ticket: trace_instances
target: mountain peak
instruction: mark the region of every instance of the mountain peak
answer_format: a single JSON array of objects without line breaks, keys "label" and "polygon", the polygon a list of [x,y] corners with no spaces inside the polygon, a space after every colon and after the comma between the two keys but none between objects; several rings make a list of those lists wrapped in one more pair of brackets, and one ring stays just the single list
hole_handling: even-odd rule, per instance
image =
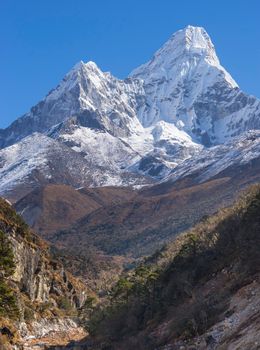
[{"label": "mountain peak", "polygon": [[214,46],[209,36],[204,28],[188,25],[188,26],[174,33],[164,45],[158,50],[155,53],[151,60],[147,63],[139,67],[130,74],[135,76],[142,72],[144,68],[154,69],[154,68],[168,71],[181,64],[188,64],[185,62],[199,62],[200,59],[213,66],[220,66],[219,60],[216,54]]},{"label": "mountain peak", "polygon": [[196,27],[188,25],[187,27],[182,30],[185,34],[186,43],[186,47],[190,48],[194,47],[202,49],[209,51],[214,51],[215,54],[215,51],[214,46],[210,38],[210,37],[206,31],[203,27]]},{"label": "mountain peak", "polygon": [[198,68],[199,72],[204,71],[205,75],[211,68],[216,68],[224,74],[225,78],[232,87],[237,87],[236,83],[225,70],[221,65],[215,51],[214,46],[208,34],[204,28],[188,25],[188,26],[174,33],[159,50],[157,50],[150,61],[135,69],[130,75],[137,78],[145,79],[148,77],[152,80],[162,76],[167,79],[170,78],[178,79],[188,74],[190,76],[190,71]]},{"label": "mountain peak", "polygon": [[96,71],[100,71],[99,67],[97,65],[94,61],[90,61],[86,62],[86,63],[81,60],[82,61],[80,61],[74,65],[72,69],[68,74],[75,71],[86,70]]},{"label": "mountain peak", "polygon": [[73,66],[72,70],[78,70],[82,68],[82,66],[83,68],[85,64],[82,60],[80,61]]},{"label": "mountain peak", "polygon": [[216,54],[214,46],[209,36],[204,28],[189,25],[173,34],[169,39],[153,56],[151,60],[134,70],[130,75],[131,77],[142,79],[146,95],[149,95],[149,108],[145,109],[139,117],[141,121],[145,126],[149,126],[161,119],[171,123],[180,120],[184,123],[186,131],[190,132],[193,127],[193,121],[195,113],[194,104],[200,96],[205,96],[210,90],[214,91],[214,85],[221,86],[230,89],[237,87],[237,84],[221,65]]},{"label": "mountain peak", "polygon": [[89,61],[85,63],[85,67],[93,68],[98,69],[99,69],[97,65],[94,61]]},{"label": "mountain peak", "polygon": [[215,49],[210,37],[206,31],[203,27],[196,27],[189,25],[182,30],[181,30],[174,34],[170,40],[174,46],[181,45],[187,51],[190,53],[204,55],[208,62],[214,65],[218,65],[219,61],[215,51]]}]

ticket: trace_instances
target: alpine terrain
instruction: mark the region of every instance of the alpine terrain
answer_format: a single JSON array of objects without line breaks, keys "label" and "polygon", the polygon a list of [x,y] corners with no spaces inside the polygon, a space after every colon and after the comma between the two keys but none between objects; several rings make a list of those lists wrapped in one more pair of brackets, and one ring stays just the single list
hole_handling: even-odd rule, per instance
[{"label": "alpine terrain", "polygon": [[[209,35],[202,27],[187,26],[173,34],[148,62],[135,69],[123,80],[103,71],[93,62],[79,62],[66,74],[62,81],[28,112],[0,132],[0,216],[0,348],[17,350],[40,349],[166,350],[189,349],[236,349],[253,350],[259,348],[259,259],[259,185],[251,185],[260,182],[260,100],[243,92],[221,64]],[[252,189],[239,200],[240,192],[250,185]]]}]

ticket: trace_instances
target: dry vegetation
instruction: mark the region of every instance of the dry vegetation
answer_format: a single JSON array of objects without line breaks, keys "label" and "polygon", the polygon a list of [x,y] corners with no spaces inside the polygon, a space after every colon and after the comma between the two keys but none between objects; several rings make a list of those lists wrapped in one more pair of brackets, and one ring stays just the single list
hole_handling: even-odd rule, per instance
[{"label": "dry vegetation", "polygon": [[[79,319],[81,313],[87,314],[82,295],[86,297],[87,306],[89,307],[89,299],[95,299],[95,295],[80,279],[76,278],[66,271],[61,263],[53,258],[50,254],[49,249],[49,245],[30,230],[28,226],[15,211],[8,202],[0,198],[0,349],[2,345],[7,349],[15,344],[21,344],[22,340],[18,335],[18,324],[25,321],[29,328],[32,321],[60,319],[71,317]],[[35,294],[44,283],[45,294]]]},{"label": "dry vegetation", "polygon": [[[93,314],[89,329],[101,348],[108,349],[153,349],[178,340],[188,340],[203,333],[224,316],[232,296],[240,288],[256,279],[259,273],[260,259],[259,247],[260,243],[260,186],[255,185],[233,207],[221,210],[216,215],[206,218],[192,229],[182,235],[172,244],[158,252],[133,272],[121,278],[111,292],[110,304],[106,307],[97,309]],[[161,323],[165,325],[163,330],[159,331]]]}]

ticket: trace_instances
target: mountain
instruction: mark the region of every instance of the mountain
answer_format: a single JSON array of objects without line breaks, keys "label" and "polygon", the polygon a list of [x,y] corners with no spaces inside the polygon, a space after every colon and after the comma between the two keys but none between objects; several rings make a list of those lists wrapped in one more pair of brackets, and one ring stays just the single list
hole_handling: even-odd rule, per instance
[{"label": "mountain", "polygon": [[87,126],[102,129],[113,130],[112,134],[124,136],[130,133],[130,130],[137,127],[138,121],[135,115],[134,111],[136,100],[136,96],[139,90],[138,82],[130,81],[121,81],[115,78],[109,73],[104,73],[98,68],[94,62],[85,63],[81,62],[75,65],[72,70],[68,73],[57,87],[49,92],[45,99],[32,108],[30,112],[26,114],[13,123],[10,127],[3,131],[2,143],[2,147],[16,142],[24,137],[36,132],[44,133],[61,123],[85,110],[91,112],[86,120]]},{"label": "mountain", "polygon": [[206,218],[202,222],[180,236],[172,243],[148,258],[134,270],[124,274],[111,291],[110,303],[94,311],[88,324],[88,328],[92,337],[79,344],[79,349],[97,349],[103,346],[112,350],[131,349],[149,350],[154,349],[162,350],[193,349],[234,349],[255,350],[259,349],[259,300],[260,286],[259,282],[260,272],[259,266],[260,260],[259,246],[260,240],[260,185],[254,186],[231,207],[219,211],[216,215]]},{"label": "mountain", "polygon": [[[35,188],[48,183],[72,185],[74,187],[88,186],[125,185],[138,186],[168,179],[178,168],[178,174],[183,173],[198,161],[203,168],[203,158],[219,159],[218,164],[222,169],[221,157],[226,158],[226,153],[231,147],[236,153],[237,143],[243,142],[247,131],[259,130],[260,122],[260,104],[259,100],[242,92],[236,83],[221,65],[217,57],[214,46],[204,28],[188,26],[172,35],[168,41],[156,52],[150,61],[134,70],[125,80],[119,80],[109,73],[101,71],[94,62],[76,64],[55,89],[51,90],[48,95],[28,112],[5,129],[0,131],[0,176],[1,184],[0,193],[14,202]],[[250,160],[258,158],[259,154],[254,144],[254,150],[250,150],[250,143],[247,148],[251,155]],[[61,167],[57,167],[57,158],[61,159]],[[229,162],[234,162],[230,152]]]},{"label": "mountain", "polygon": [[[165,180],[174,182],[175,181],[189,176],[193,177],[195,181],[200,183],[206,181],[226,172],[232,173],[231,169],[236,169],[246,167],[249,172],[253,165],[253,164],[259,162],[260,140],[260,133],[258,129],[254,131],[249,131],[244,133],[240,136],[234,137],[232,140],[220,145],[203,150],[200,155],[193,159],[186,160],[172,171]],[[236,175],[234,170],[233,175]]]}]

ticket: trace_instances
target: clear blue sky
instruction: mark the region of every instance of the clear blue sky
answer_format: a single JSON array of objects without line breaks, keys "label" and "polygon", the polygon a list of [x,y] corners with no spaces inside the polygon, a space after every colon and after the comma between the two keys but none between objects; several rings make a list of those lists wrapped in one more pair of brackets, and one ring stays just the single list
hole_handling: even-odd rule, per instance
[{"label": "clear blue sky", "polygon": [[169,37],[175,31],[189,24],[205,27],[214,42],[218,55],[223,65],[231,74],[243,90],[260,98],[260,0],[254,0],[153,0],[0,0],[0,75],[1,79],[0,96],[0,128],[5,127],[45,96],[50,89],[56,86],[66,73],[76,62],[93,60],[104,70],[109,71],[117,77],[123,78],[134,68],[148,60],[151,56]]}]

